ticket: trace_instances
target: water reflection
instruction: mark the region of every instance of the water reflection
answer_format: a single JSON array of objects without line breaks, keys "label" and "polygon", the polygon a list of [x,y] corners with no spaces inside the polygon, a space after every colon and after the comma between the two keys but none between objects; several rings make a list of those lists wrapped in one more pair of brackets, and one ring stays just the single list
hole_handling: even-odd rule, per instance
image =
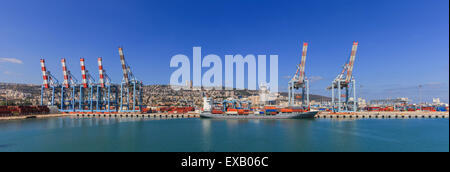
[{"label": "water reflection", "polygon": [[0,130],[17,130],[32,127],[38,127],[44,129],[66,128],[85,127],[90,127],[106,125],[112,125],[121,123],[134,122],[150,121],[155,120],[161,120],[158,118],[113,118],[91,117],[93,118],[85,117],[64,117],[60,118],[38,119],[19,120],[15,121],[0,122]]},{"label": "water reflection", "polygon": [[211,121],[209,120],[203,120],[201,121],[202,125],[202,130],[205,135],[209,135],[210,133],[211,125]]},{"label": "water reflection", "polygon": [[[286,149],[293,149],[299,151],[306,151],[316,149],[316,145],[325,144],[337,149],[341,145],[349,144],[351,145],[358,142],[355,137],[361,137],[361,135],[355,134],[347,135],[349,133],[354,133],[358,128],[356,121],[319,120],[315,119],[285,119],[281,120],[265,119],[223,120],[219,119],[201,119],[203,136],[206,141],[206,145],[210,146],[214,145],[213,141],[218,140],[217,137],[226,138],[233,141],[229,144],[252,144],[255,146],[248,150],[264,151],[264,147],[271,146],[274,151]],[[324,141],[324,139],[328,141],[325,143],[318,143]],[[346,135],[345,139],[343,135]],[[240,140],[246,140],[243,142]]]},{"label": "water reflection", "polygon": [[318,119],[286,120],[272,120],[268,119],[260,120],[183,119],[135,118],[72,118],[55,118],[0,122],[0,151],[137,151],[217,151],[224,152],[261,151],[265,152],[294,151],[397,151],[448,150],[448,119],[440,120],[413,119],[409,120],[340,120]]}]

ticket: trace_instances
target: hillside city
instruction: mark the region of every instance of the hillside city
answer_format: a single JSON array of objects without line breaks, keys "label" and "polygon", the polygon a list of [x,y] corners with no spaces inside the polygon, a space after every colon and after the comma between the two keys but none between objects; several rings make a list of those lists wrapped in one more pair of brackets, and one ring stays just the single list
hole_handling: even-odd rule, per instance
[{"label": "hillside city", "polygon": [[[226,99],[237,99],[245,101],[250,101],[254,105],[261,105],[260,98],[260,91],[254,90],[212,90],[206,91],[195,88],[178,90],[179,91],[173,90],[169,85],[147,85],[143,87],[143,105],[152,107],[159,106],[187,106],[202,107],[203,95],[206,95],[218,102],[220,102]],[[40,99],[41,85],[31,84],[0,83],[0,105],[40,105]],[[318,104],[323,102],[332,100],[328,97],[317,95],[311,95],[311,104]],[[283,104],[283,102],[287,101],[287,93],[281,93],[276,95],[277,97],[276,101],[272,102],[274,104]]]}]

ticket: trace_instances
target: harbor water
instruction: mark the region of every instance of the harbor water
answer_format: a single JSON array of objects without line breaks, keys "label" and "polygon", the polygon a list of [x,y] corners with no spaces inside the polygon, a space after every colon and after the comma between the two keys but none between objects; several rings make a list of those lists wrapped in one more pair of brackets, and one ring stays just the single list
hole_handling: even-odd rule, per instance
[{"label": "harbor water", "polygon": [[302,120],[296,119],[274,120],[243,120],[193,119],[100,118],[60,117],[58,118],[36,119],[5,121],[0,121],[0,152],[18,151],[120,151],[169,152],[251,152],[255,151],[270,152],[285,152],[348,151],[361,151],[365,152],[380,151],[449,151],[449,119],[316,119]]}]

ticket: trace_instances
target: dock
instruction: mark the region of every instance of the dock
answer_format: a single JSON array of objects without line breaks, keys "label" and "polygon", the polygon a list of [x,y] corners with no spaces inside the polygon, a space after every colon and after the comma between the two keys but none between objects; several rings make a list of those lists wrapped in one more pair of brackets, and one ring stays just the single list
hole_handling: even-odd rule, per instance
[{"label": "dock", "polygon": [[[340,113],[320,112],[314,117],[317,119],[428,119],[449,118],[449,112],[366,112],[344,113]],[[198,114],[180,114],[158,113],[150,113],[146,114],[136,113],[69,113],[60,113],[62,114],[29,115],[25,115],[6,117],[1,117],[0,120],[15,120],[35,118],[41,118],[64,117],[93,117],[116,118],[172,118],[198,118],[201,116]]]},{"label": "dock", "polygon": [[320,113],[316,115],[316,118],[329,119],[406,119],[433,118],[449,118],[449,113],[447,112],[358,112],[354,113]]},{"label": "dock", "polygon": [[28,115],[24,115],[10,116],[0,117],[0,120],[17,120],[30,119],[41,118],[45,118],[62,117],[67,117],[71,115],[69,114],[59,113],[61,114],[42,114]]},{"label": "dock", "polygon": [[99,117],[118,118],[198,118],[201,116],[198,114],[177,114],[157,113],[142,114],[136,113],[123,113],[95,114],[96,113],[90,114],[81,113],[77,113],[75,114],[71,114],[72,116],[81,117]]},{"label": "dock", "polygon": [[[436,118],[449,118],[449,112],[367,112],[345,113],[335,113],[321,112],[314,117],[320,119],[420,119],[420,118],[424,119],[429,118],[429,119]],[[78,117],[100,117],[123,118],[198,118],[201,116],[198,114],[170,114],[164,113],[144,114],[128,113],[106,114],[87,114],[81,113],[83,114],[71,114]]]}]

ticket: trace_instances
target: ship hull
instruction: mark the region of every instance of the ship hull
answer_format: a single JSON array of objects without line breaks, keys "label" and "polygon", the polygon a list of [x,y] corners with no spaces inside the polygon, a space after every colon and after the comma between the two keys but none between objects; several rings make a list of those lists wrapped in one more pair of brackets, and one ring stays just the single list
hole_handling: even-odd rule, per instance
[{"label": "ship hull", "polygon": [[221,114],[201,113],[200,116],[201,118],[220,119],[303,119],[314,118],[315,116],[318,112],[304,112],[300,113],[283,113],[275,115],[257,115],[253,114],[245,115],[239,115]]}]

